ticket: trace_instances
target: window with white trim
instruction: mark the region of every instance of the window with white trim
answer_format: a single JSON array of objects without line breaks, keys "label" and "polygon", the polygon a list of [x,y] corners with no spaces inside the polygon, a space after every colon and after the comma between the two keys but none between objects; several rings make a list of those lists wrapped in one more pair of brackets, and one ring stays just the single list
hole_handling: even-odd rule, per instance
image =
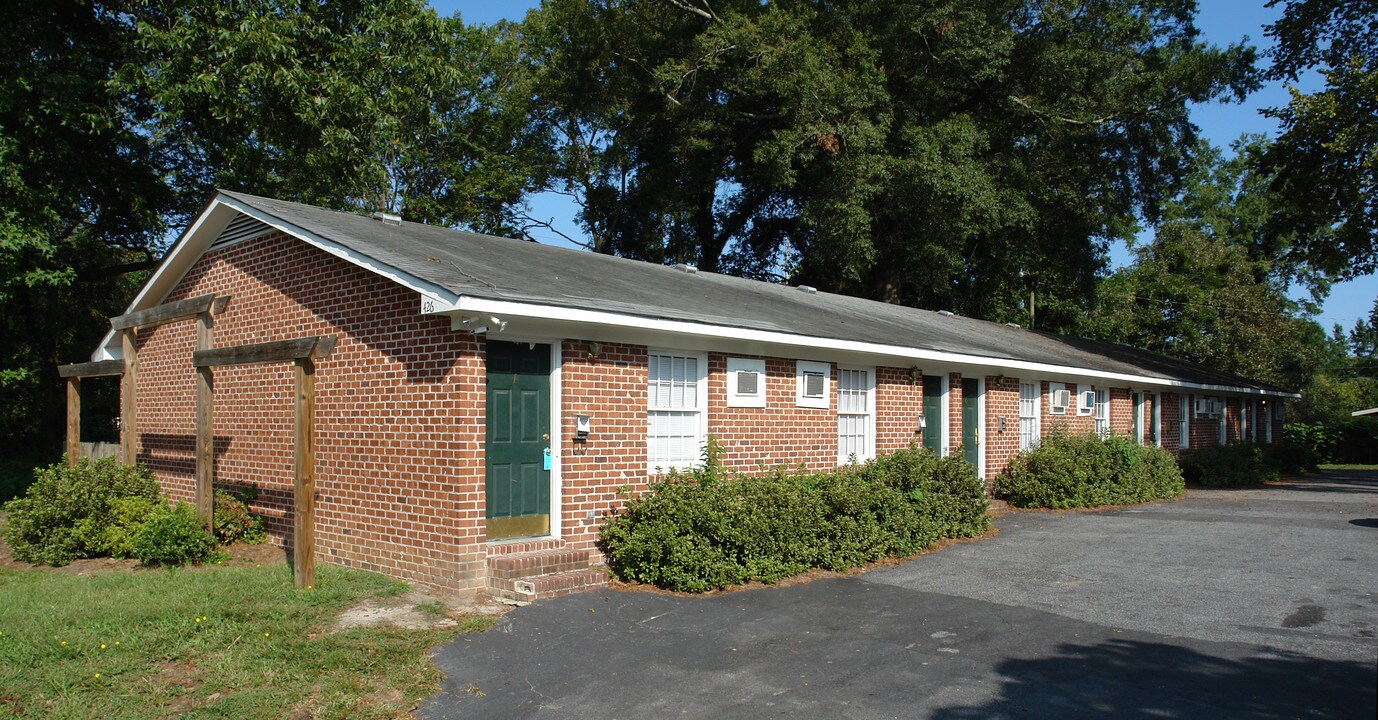
[{"label": "window with white trim", "polygon": [[1040,384],[1036,382],[1027,383],[1021,382],[1019,386],[1020,390],[1019,419],[1019,451],[1028,451],[1038,446],[1040,438],[1040,419],[1039,415],[1040,393]]},{"label": "window with white trim", "polygon": [[730,357],[726,359],[727,375],[727,407],[747,407],[762,408],[766,406],[766,387],[765,360],[757,358],[738,358]]},{"label": "window with white trim", "polygon": [[1077,384],[1077,414],[1082,416],[1087,415],[1091,415],[1093,412],[1096,395],[1091,385],[1085,384]]},{"label": "window with white trim", "polygon": [[1189,428],[1190,416],[1195,399],[1194,396],[1182,395],[1178,395],[1179,407],[1179,448],[1187,450],[1190,446],[1190,435]]},{"label": "window with white trim", "polygon": [[829,363],[824,363],[805,361],[796,361],[796,406],[825,409],[829,408],[829,398],[831,367]]},{"label": "window with white trim", "polygon": [[681,468],[693,466],[700,461],[706,438],[706,358],[700,355],[685,355],[654,351],[648,354],[648,427],[647,435],[648,463],[650,468]]},{"label": "window with white trim", "polygon": [[1105,389],[1095,390],[1094,397],[1094,425],[1096,434],[1102,438],[1110,436],[1109,391]]},{"label": "window with white trim", "polygon": [[1269,444],[1273,444],[1273,403],[1267,400],[1262,401],[1265,418],[1265,442]]},{"label": "window with white trim", "polygon": [[1049,410],[1050,414],[1059,415],[1064,415],[1072,404],[1074,399],[1069,391],[1063,383],[1049,383]]},{"label": "window with white trim", "polygon": [[866,369],[839,368],[837,385],[838,403],[838,462],[846,462],[853,457],[859,460],[871,459],[875,455],[874,418],[874,371]]}]

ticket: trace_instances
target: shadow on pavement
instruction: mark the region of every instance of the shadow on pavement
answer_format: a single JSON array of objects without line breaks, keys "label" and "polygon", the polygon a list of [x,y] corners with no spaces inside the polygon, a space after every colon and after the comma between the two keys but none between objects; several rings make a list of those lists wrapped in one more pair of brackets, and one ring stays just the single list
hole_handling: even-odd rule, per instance
[{"label": "shadow on pavement", "polygon": [[1236,660],[1206,655],[1184,647],[1141,641],[1113,639],[1097,644],[1061,644],[1050,657],[1034,659],[1007,659],[997,664],[996,672],[1004,678],[998,697],[976,706],[940,708],[929,717],[939,720],[973,720],[977,719],[1111,717],[1128,720],[1174,718],[1347,718],[1374,717],[1377,670],[1373,664],[1324,660],[1282,652]]}]

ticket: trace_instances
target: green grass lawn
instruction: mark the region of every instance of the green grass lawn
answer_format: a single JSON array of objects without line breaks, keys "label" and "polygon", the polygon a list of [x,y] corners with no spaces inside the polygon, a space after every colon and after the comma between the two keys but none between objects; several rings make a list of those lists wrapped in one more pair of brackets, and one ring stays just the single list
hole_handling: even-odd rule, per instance
[{"label": "green grass lawn", "polygon": [[318,586],[310,590],[293,589],[289,568],[276,564],[259,567],[207,567],[189,570],[117,570],[84,576],[44,570],[0,568],[0,715],[55,718],[275,718],[355,718],[404,716],[438,687],[439,673],[426,657],[426,651],[459,633],[486,630],[492,618],[475,615],[448,629],[407,629],[379,626],[332,631],[337,615],[360,600],[405,594],[407,586],[379,575],[327,566],[318,568]]},{"label": "green grass lawn", "polygon": [[1372,464],[1323,464],[1318,467],[1323,470],[1378,470],[1378,465]]}]

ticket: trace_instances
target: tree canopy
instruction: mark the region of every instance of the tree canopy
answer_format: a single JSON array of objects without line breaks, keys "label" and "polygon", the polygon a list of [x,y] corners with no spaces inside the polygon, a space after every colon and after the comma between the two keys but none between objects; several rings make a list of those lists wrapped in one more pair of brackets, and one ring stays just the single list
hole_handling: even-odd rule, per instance
[{"label": "tree canopy", "polygon": [[595,250],[655,261],[688,261],[706,269],[798,282],[893,302],[950,309],[992,319],[1021,319],[1028,290],[1040,290],[1049,327],[1070,327],[1104,266],[1106,243],[1132,236],[1139,218],[1153,220],[1188,166],[1195,136],[1186,103],[1241,96],[1253,87],[1252,49],[1211,47],[1197,40],[1190,5],[1174,2],[1111,0],[1073,5],[1023,2],[934,0],[898,5],[868,2],[654,2],[647,0],[550,0],[525,23],[543,114],[558,149],[555,179],[578,200]]},{"label": "tree canopy", "polygon": [[1347,279],[1372,273],[1378,268],[1378,0],[1272,0],[1268,6],[1283,5],[1283,16],[1266,31],[1276,42],[1268,77],[1292,83],[1309,70],[1319,72],[1324,88],[1308,95],[1293,87],[1288,105],[1266,111],[1279,122],[1281,133],[1264,158],[1267,168],[1275,173],[1275,210],[1269,229],[1278,236],[1291,238],[1294,256],[1332,278]]}]

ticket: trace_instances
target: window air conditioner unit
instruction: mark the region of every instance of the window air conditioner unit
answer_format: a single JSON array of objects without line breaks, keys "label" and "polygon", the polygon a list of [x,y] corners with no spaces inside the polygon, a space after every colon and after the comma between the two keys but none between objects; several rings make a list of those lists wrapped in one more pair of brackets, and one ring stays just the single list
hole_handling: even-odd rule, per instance
[{"label": "window air conditioner unit", "polygon": [[1082,410],[1090,410],[1094,408],[1095,404],[1095,390],[1085,390],[1080,393],[1079,405]]},{"label": "window air conditioner unit", "polygon": [[1054,410],[1064,412],[1067,410],[1071,403],[1071,391],[1065,389],[1056,391],[1051,394],[1051,403]]}]

